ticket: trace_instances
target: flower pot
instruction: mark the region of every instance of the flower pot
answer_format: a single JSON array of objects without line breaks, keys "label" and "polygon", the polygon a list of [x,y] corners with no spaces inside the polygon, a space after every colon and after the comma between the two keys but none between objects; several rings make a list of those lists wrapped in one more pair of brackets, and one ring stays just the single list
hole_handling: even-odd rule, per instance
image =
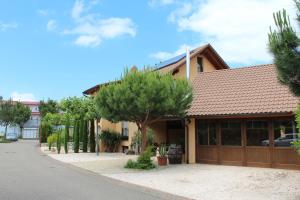
[{"label": "flower pot", "polygon": [[167,157],[163,156],[165,157],[158,156],[157,158],[158,162],[158,165],[161,166],[166,166],[167,164],[167,159],[168,161]]}]

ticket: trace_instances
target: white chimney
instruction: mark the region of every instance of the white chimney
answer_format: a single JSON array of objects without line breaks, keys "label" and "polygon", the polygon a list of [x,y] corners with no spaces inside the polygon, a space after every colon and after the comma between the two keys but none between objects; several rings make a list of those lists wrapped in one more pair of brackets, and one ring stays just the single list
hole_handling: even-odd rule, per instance
[{"label": "white chimney", "polygon": [[190,51],[188,47],[186,49],[186,77],[189,81],[190,75]]}]

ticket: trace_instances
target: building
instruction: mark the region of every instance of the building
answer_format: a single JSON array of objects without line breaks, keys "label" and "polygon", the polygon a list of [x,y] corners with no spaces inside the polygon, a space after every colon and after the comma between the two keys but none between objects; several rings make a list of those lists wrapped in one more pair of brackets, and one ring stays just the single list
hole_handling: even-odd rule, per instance
[{"label": "building", "polygon": [[[276,69],[274,65],[261,65],[230,69],[217,52],[208,44],[191,51],[188,79],[192,82],[194,99],[185,119],[170,119],[162,120],[151,126],[155,133],[155,143],[180,144],[184,146],[185,158],[186,163],[204,163],[247,166],[252,166],[282,168],[295,168],[300,169],[300,158],[291,146],[290,142],[296,139],[296,129],[294,119],[294,115],[299,99],[292,94],[287,87],[279,83],[277,79]],[[171,72],[175,78],[183,78],[187,76],[185,55],[181,55],[158,65],[156,69],[163,73]],[[127,141],[123,141],[120,147],[120,151],[129,147],[133,135],[137,128],[134,123],[112,123],[102,118],[99,125],[103,129],[111,129],[121,132],[126,129],[125,133],[129,136]],[[85,94],[94,95],[103,85],[98,85],[84,92]]]},{"label": "building", "polygon": [[[41,117],[40,119],[39,106],[39,102],[25,101],[21,101],[21,103],[27,106],[31,109],[31,116],[29,120],[24,124],[24,126],[22,134],[22,138],[27,139],[37,139],[38,137],[40,123]],[[9,126],[7,132],[8,134],[12,134],[20,136],[21,135],[21,131],[19,127],[17,126]],[[5,127],[1,126],[0,127],[0,133],[2,133],[2,135],[5,131]]]}]

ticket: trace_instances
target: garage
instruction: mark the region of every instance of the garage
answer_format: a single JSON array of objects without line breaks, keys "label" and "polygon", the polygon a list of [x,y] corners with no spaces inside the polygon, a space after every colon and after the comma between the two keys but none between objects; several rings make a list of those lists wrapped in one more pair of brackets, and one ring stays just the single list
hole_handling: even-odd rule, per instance
[{"label": "garage", "polygon": [[23,131],[23,139],[37,139],[38,137],[38,128],[24,128]]},{"label": "garage", "polygon": [[196,163],[204,163],[230,165],[245,166],[282,168],[295,169],[300,169],[300,157],[292,146],[291,142],[297,140],[297,131],[295,127],[294,119],[291,117],[285,117],[281,118],[269,118],[229,119],[196,119]]}]

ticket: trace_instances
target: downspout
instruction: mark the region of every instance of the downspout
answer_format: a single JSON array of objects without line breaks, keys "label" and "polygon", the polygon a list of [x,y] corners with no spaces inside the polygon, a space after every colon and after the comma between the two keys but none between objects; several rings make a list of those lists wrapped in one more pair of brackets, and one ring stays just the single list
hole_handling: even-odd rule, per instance
[{"label": "downspout", "polygon": [[[184,122],[185,126],[185,145],[186,157],[185,159],[187,164],[189,164],[189,128],[188,126],[190,122],[191,122],[189,118],[185,118]],[[190,81],[190,51],[188,47],[186,49],[186,77],[187,81]]]}]

